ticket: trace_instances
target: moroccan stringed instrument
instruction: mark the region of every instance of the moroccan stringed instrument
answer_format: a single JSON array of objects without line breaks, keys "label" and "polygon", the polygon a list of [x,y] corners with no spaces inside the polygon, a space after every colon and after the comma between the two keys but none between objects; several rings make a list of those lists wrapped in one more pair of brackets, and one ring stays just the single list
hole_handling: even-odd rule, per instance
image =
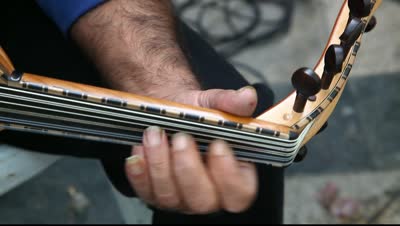
[{"label": "moroccan stringed instrument", "polygon": [[292,81],[295,91],[264,113],[255,118],[238,117],[223,112],[176,103],[98,87],[91,86],[20,72],[14,68],[6,54],[1,48],[0,57],[0,125],[3,129],[89,140],[127,145],[141,143],[143,130],[152,125],[157,125],[164,129],[168,135],[181,131],[190,134],[195,137],[201,151],[205,152],[209,143],[215,139],[224,139],[232,147],[238,159],[268,164],[277,167],[289,166],[295,159],[299,151],[321,128],[333,112],[343,92],[360,46],[363,34],[373,28],[375,23],[374,13],[381,3],[381,0],[349,0],[344,2],[325,48],[320,59],[314,68],[301,68],[293,74]]}]

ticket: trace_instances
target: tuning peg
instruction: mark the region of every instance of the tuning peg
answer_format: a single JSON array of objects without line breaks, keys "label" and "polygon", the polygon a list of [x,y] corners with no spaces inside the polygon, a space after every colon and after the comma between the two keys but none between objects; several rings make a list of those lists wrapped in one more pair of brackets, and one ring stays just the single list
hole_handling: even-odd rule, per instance
[{"label": "tuning peg", "polygon": [[360,18],[368,16],[371,12],[371,11],[373,4],[371,0],[349,0],[348,2],[348,6],[350,10],[350,14],[355,17]]},{"label": "tuning peg", "polygon": [[322,133],[328,126],[328,122],[327,120],[319,130],[317,133],[318,134]]},{"label": "tuning peg", "polygon": [[293,108],[294,111],[299,113],[303,112],[306,103],[308,98],[316,94],[320,91],[321,87],[321,80],[317,74],[311,69],[307,68],[301,68],[294,72],[294,73],[292,77],[292,84],[294,88],[295,88],[297,93],[295,101]]},{"label": "tuning peg", "polygon": [[344,48],[346,52],[347,53],[351,47],[359,37],[361,34],[363,30],[364,26],[363,22],[358,18],[351,18],[346,27],[342,35],[340,36],[341,44]]},{"label": "tuning peg", "polygon": [[370,20],[365,29],[365,32],[368,32],[374,29],[377,23],[376,17],[374,16],[372,16]]},{"label": "tuning peg", "polygon": [[325,90],[329,88],[331,83],[334,76],[342,70],[342,66],[345,58],[345,52],[342,46],[338,45],[332,45],[326,50],[324,61],[325,59],[325,65],[324,70],[321,81],[321,88]]},{"label": "tuning peg", "polygon": [[308,152],[308,150],[306,146],[302,146],[304,147],[301,147],[296,156],[294,160],[294,162],[299,162],[303,161],[306,156]]}]

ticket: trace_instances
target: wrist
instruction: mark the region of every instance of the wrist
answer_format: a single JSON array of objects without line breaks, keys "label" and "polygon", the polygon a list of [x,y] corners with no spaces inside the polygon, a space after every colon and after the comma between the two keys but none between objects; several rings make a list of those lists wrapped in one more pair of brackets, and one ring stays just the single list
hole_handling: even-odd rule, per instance
[{"label": "wrist", "polygon": [[103,77],[112,88],[127,92],[133,93],[141,95],[166,99],[173,100],[177,94],[193,90],[200,90],[200,86],[191,71],[178,69],[162,69],[152,66],[128,62],[123,67],[115,68],[109,71],[109,76]]}]

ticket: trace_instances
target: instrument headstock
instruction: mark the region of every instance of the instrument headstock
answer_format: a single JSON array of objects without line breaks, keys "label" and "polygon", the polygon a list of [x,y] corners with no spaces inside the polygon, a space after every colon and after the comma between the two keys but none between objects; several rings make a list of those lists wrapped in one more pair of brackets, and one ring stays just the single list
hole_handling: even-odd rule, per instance
[{"label": "instrument headstock", "polygon": [[[347,82],[349,74],[355,61],[356,56],[364,33],[372,30],[376,23],[376,19],[373,15],[381,3],[381,0],[346,0],[343,4],[336,21],[326,46],[321,56],[314,69],[304,68],[300,69],[293,73],[292,81],[295,91],[264,113],[257,117],[258,119],[287,126],[300,134],[307,126],[307,133],[302,141],[302,145],[306,144],[325,124],[335,108],[341,96]],[[312,96],[312,101],[308,98]]]}]

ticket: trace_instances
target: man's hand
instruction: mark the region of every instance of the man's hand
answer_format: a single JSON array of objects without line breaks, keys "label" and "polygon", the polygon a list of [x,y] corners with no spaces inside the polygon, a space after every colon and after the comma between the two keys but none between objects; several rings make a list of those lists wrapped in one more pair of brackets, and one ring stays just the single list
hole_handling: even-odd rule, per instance
[{"label": "man's hand", "polygon": [[[71,36],[95,64],[105,79],[112,88],[141,95],[166,99],[181,103],[215,109],[246,117],[252,114],[257,103],[257,97],[254,89],[247,87],[238,91],[217,89],[202,91],[178,43],[175,30],[175,23],[169,1],[148,0],[144,1],[124,0],[108,1],[81,17],[71,29]],[[140,198],[156,207],[196,214],[210,213],[222,209],[233,212],[240,212],[249,207],[257,194],[257,179],[254,165],[235,160],[231,149],[223,141],[215,141],[210,146],[204,163],[193,138],[184,134],[176,134],[169,145],[165,133],[157,127],[150,127],[145,131],[142,146],[133,147],[133,156],[126,161],[126,174]]]},{"label": "man's hand", "polygon": [[[148,203],[157,207],[181,211],[186,213],[201,214],[213,212],[222,209],[232,212],[239,212],[248,208],[256,196],[257,190],[257,179],[254,165],[235,160],[232,150],[222,141],[215,141],[209,146],[205,165],[193,138],[185,134],[179,133],[174,135],[170,146],[164,131],[157,127],[150,127],[145,131],[142,146],[133,147],[132,157],[127,160],[126,171],[130,182],[139,196]],[[213,107],[217,109],[228,111],[238,111],[244,115],[252,114],[256,101],[256,92],[251,88],[245,88],[239,91],[213,90],[195,92],[196,96],[192,102],[204,107]]]}]

